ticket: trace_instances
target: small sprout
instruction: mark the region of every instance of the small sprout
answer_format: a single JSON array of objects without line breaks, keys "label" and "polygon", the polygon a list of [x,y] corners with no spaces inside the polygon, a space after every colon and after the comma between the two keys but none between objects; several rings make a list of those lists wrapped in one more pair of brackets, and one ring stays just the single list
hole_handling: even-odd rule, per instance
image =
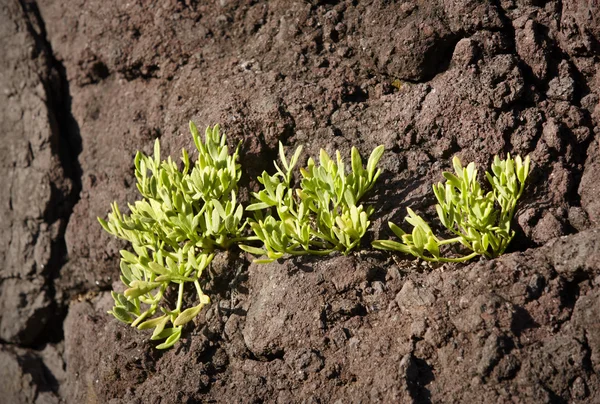
[{"label": "small sprout", "polygon": [[[265,172],[257,179],[264,187],[259,192],[253,193],[256,202],[247,207],[247,211],[256,211],[255,220],[249,220],[249,224],[257,238],[263,242],[263,248],[244,245],[239,245],[242,249],[253,254],[267,256],[255,262],[270,262],[287,254],[294,255],[303,255],[307,254],[326,255],[334,251],[346,254],[356,247],[365,233],[370,223],[368,219],[372,212],[372,208],[357,204],[364,194],[370,190],[381,173],[377,166],[384,150],[384,146],[379,146],[372,151],[365,168],[357,148],[352,147],[350,171],[346,175],[346,167],[338,151],[333,158],[321,149],[318,164],[310,157],[306,167],[300,169],[301,177],[299,188],[292,188],[292,172],[298,161],[302,148],[298,147],[288,162],[282,143],[279,143],[279,156],[282,168],[275,162],[276,173],[271,176]],[[269,210],[265,218],[263,210]]]},{"label": "small sprout", "polygon": [[[232,243],[248,239],[241,236],[245,225],[242,221],[244,208],[236,202],[237,186],[241,173],[238,157],[239,145],[231,155],[224,134],[220,133],[219,126],[207,127],[203,141],[195,125],[190,121],[190,129],[199,156],[193,164],[186,150],[182,150],[182,169],[170,158],[161,160],[159,139],[154,143],[154,156],[147,156],[140,152],[136,154],[134,162],[138,189],[143,198],[129,206],[130,214],[122,214],[115,201],[107,220],[98,218],[101,225],[107,232],[132,244],[133,252],[121,250],[121,279],[127,288],[123,294],[112,292],[115,305],[109,313],[119,320],[142,330],[154,328],[151,340],[165,340],[156,347],[162,349],[171,347],[179,340],[184,325],[194,319],[210,300],[201,289],[200,280],[204,271],[212,261],[215,248],[227,249]],[[194,284],[199,304],[190,308],[183,309],[183,297],[185,285]],[[168,289],[174,286],[178,287],[178,300],[175,309],[169,309],[163,297]]]},{"label": "small sprout", "polygon": [[[446,240],[435,236],[426,222],[409,208],[406,221],[413,226],[413,231],[409,235],[390,221],[389,227],[401,241],[379,240],[373,242],[374,248],[397,251],[406,254],[410,254],[428,261],[451,262],[463,262],[480,255],[492,258],[503,254],[514,235],[511,224],[518,199],[522,196],[529,170],[531,160],[527,156],[524,161],[519,155],[513,160],[509,153],[504,161],[495,155],[491,173],[486,171],[486,177],[492,188],[491,192],[484,192],[477,180],[477,171],[474,163],[470,163],[467,167],[463,167],[458,157],[453,158],[454,173],[444,172],[445,183],[433,184],[433,190],[438,202],[436,209],[440,222],[454,237]],[[458,242],[472,252],[466,256],[455,258],[447,258],[440,255],[441,246]]]}]

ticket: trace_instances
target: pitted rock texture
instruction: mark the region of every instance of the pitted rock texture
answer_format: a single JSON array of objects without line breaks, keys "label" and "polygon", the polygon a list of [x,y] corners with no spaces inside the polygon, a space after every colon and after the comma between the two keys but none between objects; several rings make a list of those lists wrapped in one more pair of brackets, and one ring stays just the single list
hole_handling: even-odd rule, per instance
[{"label": "pitted rock texture", "polygon": [[[600,331],[597,320],[600,286],[598,232],[600,208],[600,5],[597,0],[551,1],[500,0],[330,1],[220,1],[8,0],[0,5],[0,123],[2,131],[0,253],[0,361],[13,378],[1,378],[0,390],[14,402],[420,402],[599,402]],[[118,251],[128,245],[105,234],[97,223],[115,199],[122,207],[138,198],[132,164],[136,149],[149,153],[156,138],[160,138],[164,155],[178,157],[181,147],[194,147],[186,125],[192,119],[200,127],[219,122],[233,145],[242,139],[241,201],[248,202],[258,174],[272,166],[279,140],[290,148],[304,143],[306,158],[322,149],[347,155],[354,144],[365,154],[380,143],[387,148],[380,164],[384,172],[368,199],[377,209],[361,251],[346,257],[292,259],[261,266],[235,248],[217,259],[205,281],[212,303],[185,332],[181,343],[167,352],[156,351],[145,333],[136,331],[105,315],[110,306],[109,290],[118,283]],[[506,257],[460,265],[428,266],[403,256],[374,252],[369,241],[390,236],[388,219],[400,224],[409,205],[428,219],[436,217],[431,184],[440,180],[455,154],[486,169],[495,154],[530,154],[533,170],[513,223],[517,234]]]},{"label": "pitted rock texture", "polygon": [[[256,401],[291,402],[306,400],[325,402],[350,399],[355,402],[505,402],[515,399],[525,402],[596,402],[600,397],[597,369],[600,364],[597,318],[600,272],[598,229],[554,240],[542,248],[509,254],[496,260],[479,262],[458,268],[443,266],[433,268],[407,263],[397,263],[378,254],[322,260],[304,258],[266,265],[252,264],[248,269],[248,279],[238,293],[214,302],[178,347],[163,354],[151,348],[147,336],[116,323],[103,314],[111,305],[109,293],[72,305],[66,323],[66,354],[69,400],[77,403],[93,396],[100,401],[147,401],[156,400],[238,402]],[[83,356],[81,345],[92,343],[90,352]],[[164,382],[171,377],[178,379],[179,383]],[[194,371],[194,378],[184,376]]]}]

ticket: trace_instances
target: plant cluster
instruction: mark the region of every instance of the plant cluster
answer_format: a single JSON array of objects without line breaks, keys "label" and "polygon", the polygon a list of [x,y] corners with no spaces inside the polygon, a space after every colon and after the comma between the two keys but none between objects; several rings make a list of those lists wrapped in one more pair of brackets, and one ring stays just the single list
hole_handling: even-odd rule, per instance
[{"label": "plant cluster", "polygon": [[[295,255],[315,254],[324,255],[337,251],[346,254],[358,245],[370,223],[368,219],[373,211],[372,207],[365,207],[357,202],[372,188],[380,173],[376,167],[384,151],[383,145],[373,149],[365,168],[359,151],[352,147],[350,171],[349,172],[338,150],[334,160],[321,148],[318,164],[310,157],[306,167],[299,169],[302,177],[297,188],[292,187],[292,172],[298,161],[302,147],[298,147],[288,162],[282,143],[279,143],[279,156],[282,167],[275,163],[276,173],[271,175],[264,171],[257,180],[263,185],[263,189],[253,194],[257,201],[246,208],[247,211],[256,211],[255,219],[250,221],[250,226],[257,238],[264,243],[264,248],[258,248],[246,245],[239,246],[244,250],[257,255],[266,255],[267,259],[257,260],[259,262],[269,262],[282,257],[286,254]],[[266,217],[262,210],[267,210]]]},{"label": "plant cluster", "polygon": [[[406,233],[394,223],[389,223],[390,228],[401,241],[379,240],[372,243],[375,248],[397,251],[415,256],[428,261],[457,262],[466,261],[479,255],[495,257],[503,253],[514,235],[511,224],[517,201],[521,197],[529,171],[530,160],[527,156],[524,161],[519,155],[513,159],[509,153],[504,161],[496,155],[492,165],[492,172],[485,173],[492,190],[485,193],[477,179],[477,171],[474,163],[469,163],[467,167],[463,167],[458,157],[454,157],[453,162],[455,173],[443,172],[446,182],[432,186],[438,203],[436,208],[440,223],[455,237],[447,239],[438,238],[422,218],[409,208],[406,221],[414,227],[411,233]],[[449,258],[440,256],[440,246],[459,243],[471,251],[468,255],[456,258]]]},{"label": "plant cluster", "polygon": [[[374,185],[381,173],[377,166],[384,150],[383,146],[375,147],[365,166],[358,150],[353,146],[348,167],[337,150],[334,159],[321,149],[318,162],[309,157],[305,167],[299,169],[300,176],[293,176],[302,151],[302,145],[288,158],[281,142],[274,175],[263,172],[258,179],[263,188],[253,194],[255,201],[245,209],[254,212],[254,218],[244,218],[244,207],[237,202],[237,185],[241,175],[238,154],[240,145],[230,154],[225,135],[221,134],[218,126],[208,127],[202,140],[195,125],[190,121],[190,130],[199,156],[193,164],[184,148],[179,165],[170,158],[161,161],[159,140],[155,141],[153,157],[137,152],[134,161],[137,186],[142,198],[129,206],[130,214],[123,214],[115,201],[107,220],[97,219],[107,232],[131,243],[133,252],[121,250],[121,279],[126,288],[123,293],[111,292],[115,303],[110,313],[119,320],[139,329],[153,329],[151,340],[160,340],[159,349],[171,347],[180,339],[183,326],[195,318],[210,300],[201,287],[202,274],[210,265],[216,249],[226,249],[235,244],[249,253],[266,257],[256,262],[269,262],[287,255],[324,255],[337,251],[345,255],[358,246],[368,227],[373,207],[360,205],[360,200]],[[406,219],[414,228],[408,234],[390,221],[389,226],[401,241],[379,240],[372,243],[375,248],[402,252],[430,261],[461,262],[479,255],[494,257],[503,253],[514,235],[511,224],[517,201],[522,195],[531,160],[508,156],[504,161],[496,156],[487,177],[492,191],[485,192],[477,180],[477,171],[473,162],[464,167],[456,156],[453,161],[455,173],[443,172],[446,182],[432,186],[438,202],[436,209],[441,223],[453,237],[445,239],[436,236],[428,224],[409,207]],[[461,257],[442,257],[443,246],[457,243],[472,252]],[[183,308],[186,286],[195,291],[197,304]],[[177,290],[176,303],[170,304],[170,289]],[[244,236],[244,230],[247,224],[255,236]],[[242,243],[260,240],[262,248]]]},{"label": "plant cluster", "polygon": [[[239,146],[230,156],[224,133],[220,134],[218,125],[206,129],[204,142],[200,138],[196,126],[190,122],[190,129],[199,155],[193,167],[186,149],[182,150],[182,170],[170,157],[165,161],[160,160],[160,142],[156,140],[152,158],[138,151],[135,157],[135,173],[138,189],[143,199],[129,205],[130,215],[122,214],[116,203],[112,203],[112,211],[108,216],[108,220],[98,219],[103,228],[112,235],[130,242],[134,252],[121,251],[121,279],[127,288],[123,293],[112,292],[116,306],[109,312],[119,320],[141,329],[155,328],[151,340],[166,340],[156,347],[160,349],[171,347],[180,338],[183,325],[192,320],[211,299],[202,292],[199,279],[213,258],[215,248],[226,248],[233,243],[247,239],[241,236],[244,226],[242,221],[243,207],[236,202],[237,184],[241,174],[240,166],[237,161]],[[197,293],[198,305],[186,309],[182,309],[185,284],[193,284]],[[164,298],[170,285],[177,286],[178,291],[176,308],[169,308]]]}]

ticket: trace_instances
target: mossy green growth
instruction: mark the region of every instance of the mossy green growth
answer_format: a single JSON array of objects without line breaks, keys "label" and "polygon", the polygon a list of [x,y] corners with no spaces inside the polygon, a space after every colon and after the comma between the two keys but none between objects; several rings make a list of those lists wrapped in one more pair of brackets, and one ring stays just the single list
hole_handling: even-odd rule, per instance
[{"label": "mossy green growth", "polygon": [[[170,158],[163,161],[160,155],[160,141],[156,140],[152,158],[138,151],[135,157],[135,174],[142,199],[129,206],[130,214],[123,214],[115,201],[107,220],[98,219],[103,228],[112,235],[130,242],[134,252],[121,250],[121,279],[127,289],[122,293],[112,292],[116,306],[109,312],[119,320],[141,329],[154,329],[151,340],[165,340],[156,347],[161,349],[173,346],[180,338],[183,325],[192,320],[211,299],[202,291],[200,282],[203,272],[213,259],[215,249],[226,249],[233,243],[248,239],[241,236],[245,224],[242,220],[244,208],[236,202],[237,186],[241,173],[238,157],[239,145],[231,155],[224,134],[220,133],[219,126],[207,127],[203,141],[195,125],[190,121],[190,129],[198,154],[196,161],[192,163],[186,150],[182,149],[182,169]],[[183,308],[183,297],[186,285],[192,285],[197,295],[197,305],[187,308]],[[177,307],[170,308],[163,297],[170,287],[177,288]]]},{"label": "mossy green growth", "polygon": [[[434,235],[430,227],[422,218],[409,208],[406,221],[414,227],[411,233],[406,233],[394,223],[389,223],[390,228],[401,241],[379,240],[373,242],[374,248],[397,251],[415,256],[428,261],[453,262],[466,261],[480,255],[490,258],[503,254],[514,235],[511,224],[518,199],[522,196],[529,170],[531,160],[527,156],[524,161],[519,155],[513,159],[509,153],[504,161],[496,155],[492,165],[492,172],[485,173],[492,190],[485,193],[477,180],[477,171],[474,163],[470,163],[467,167],[463,167],[458,157],[454,157],[453,162],[455,173],[443,172],[446,182],[432,186],[438,202],[436,209],[440,222],[455,237],[443,239]],[[458,242],[472,252],[462,257],[450,258],[441,256],[440,247]]]},{"label": "mossy green growth", "polygon": [[384,146],[379,146],[372,151],[365,168],[359,152],[353,147],[351,153],[351,163],[349,172],[338,150],[333,160],[324,150],[320,150],[319,163],[310,158],[306,167],[300,169],[301,177],[299,187],[293,188],[293,170],[298,162],[302,147],[298,147],[288,162],[282,143],[279,143],[279,156],[282,168],[275,162],[276,173],[272,176],[265,172],[257,179],[263,186],[262,190],[253,194],[256,199],[255,203],[247,207],[247,211],[257,211],[254,220],[250,220],[250,226],[257,238],[263,242],[264,248],[240,245],[247,252],[267,257],[256,262],[270,262],[287,254],[294,255],[303,255],[307,254],[324,255],[337,251],[346,254],[357,246],[370,224],[369,217],[374,210],[371,206],[366,207],[358,203],[365,193],[371,189],[382,171],[376,168],[384,150]]}]

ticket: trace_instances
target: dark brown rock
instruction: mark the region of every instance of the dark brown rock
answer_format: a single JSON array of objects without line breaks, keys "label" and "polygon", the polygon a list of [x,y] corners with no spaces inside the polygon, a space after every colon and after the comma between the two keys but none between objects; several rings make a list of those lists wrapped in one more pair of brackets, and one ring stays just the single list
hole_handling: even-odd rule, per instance
[{"label": "dark brown rock", "polygon": [[0,151],[2,172],[0,179],[2,213],[0,217],[0,340],[28,345],[36,340],[48,322],[55,318],[55,308],[52,303],[52,278],[56,276],[63,259],[64,249],[61,242],[71,203],[73,184],[66,174],[63,162],[68,144],[68,135],[57,121],[63,117],[59,94],[62,80],[40,32],[39,20],[27,3],[10,0],[0,9],[0,47],[4,55],[0,63],[0,130],[3,134]]},{"label": "dark brown rock", "polygon": [[0,349],[0,390],[2,394],[2,401],[9,403],[20,403],[27,404],[32,403],[57,404],[61,402],[58,389],[60,384],[64,383],[64,363],[60,354],[54,346],[48,346],[42,351],[29,350],[11,346],[3,345]]}]

